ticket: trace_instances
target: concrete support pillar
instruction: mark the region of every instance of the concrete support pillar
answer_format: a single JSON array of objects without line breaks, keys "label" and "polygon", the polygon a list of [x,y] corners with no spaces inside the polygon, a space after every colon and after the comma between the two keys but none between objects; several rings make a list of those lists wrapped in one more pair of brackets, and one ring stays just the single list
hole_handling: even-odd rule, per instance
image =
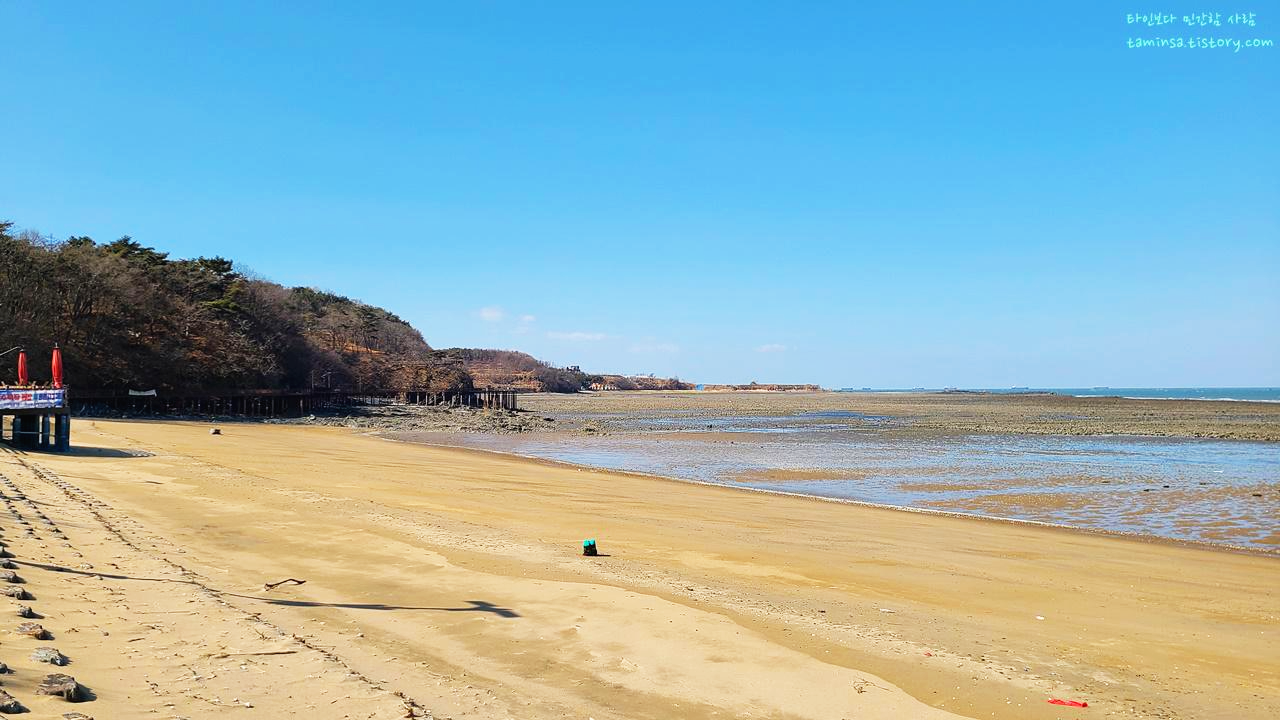
[{"label": "concrete support pillar", "polygon": [[15,438],[17,446],[24,449],[35,449],[38,444],[38,417],[34,415],[22,415],[15,418],[18,422],[15,431]]},{"label": "concrete support pillar", "polygon": [[68,452],[70,449],[70,414],[59,414],[54,416],[54,450],[60,452]]}]

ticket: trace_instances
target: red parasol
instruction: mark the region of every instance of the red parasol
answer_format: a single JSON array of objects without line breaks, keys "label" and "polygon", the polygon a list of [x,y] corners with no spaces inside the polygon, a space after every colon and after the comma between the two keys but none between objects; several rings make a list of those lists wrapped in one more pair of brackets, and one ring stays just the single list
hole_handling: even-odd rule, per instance
[{"label": "red parasol", "polygon": [[17,363],[17,384],[20,386],[24,386],[28,384],[27,358],[24,350],[19,352]]},{"label": "red parasol", "polygon": [[63,366],[61,352],[59,347],[55,345],[52,356],[52,377],[53,387],[59,389],[63,388]]}]

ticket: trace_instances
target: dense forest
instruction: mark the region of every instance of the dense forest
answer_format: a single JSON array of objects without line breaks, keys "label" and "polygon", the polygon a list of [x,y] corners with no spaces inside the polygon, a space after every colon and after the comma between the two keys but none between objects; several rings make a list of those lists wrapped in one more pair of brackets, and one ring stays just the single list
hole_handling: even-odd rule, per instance
[{"label": "dense forest", "polygon": [[[28,348],[32,382],[48,382],[48,354],[56,342],[63,350],[67,382],[71,387],[212,392],[248,389],[342,388],[351,390],[470,389],[472,381],[462,364],[434,353],[417,330],[388,311],[341,296],[308,288],[288,288],[238,272],[231,261],[221,258],[175,259],[126,237],[104,244],[82,236],[59,241],[30,231],[14,232],[12,223],[0,222],[0,352],[16,345]],[[0,384],[17,380],[13,362],[0,363]]]}]

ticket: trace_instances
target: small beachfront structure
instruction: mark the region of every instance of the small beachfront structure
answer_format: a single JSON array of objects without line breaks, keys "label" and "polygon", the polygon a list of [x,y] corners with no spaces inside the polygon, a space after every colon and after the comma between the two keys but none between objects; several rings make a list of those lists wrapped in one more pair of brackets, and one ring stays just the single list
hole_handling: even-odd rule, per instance
[{"label": "small beachfront structure", "polygon": [[70,408],[67,388],[46,389],[23,387],[0,387],[0,441],[6,441],[21,449],[40,449],[64,452],[70,450]]}]

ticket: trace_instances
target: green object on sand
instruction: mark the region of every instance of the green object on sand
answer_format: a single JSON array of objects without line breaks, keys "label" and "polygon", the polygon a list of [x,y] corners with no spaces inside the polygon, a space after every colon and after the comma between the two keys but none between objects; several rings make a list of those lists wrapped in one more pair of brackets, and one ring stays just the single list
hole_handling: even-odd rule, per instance
[{"label": "green object on sand", "polygon": [[592,538],[583,541],[583,556],[596,556],[597,554],[596,540]]}]

